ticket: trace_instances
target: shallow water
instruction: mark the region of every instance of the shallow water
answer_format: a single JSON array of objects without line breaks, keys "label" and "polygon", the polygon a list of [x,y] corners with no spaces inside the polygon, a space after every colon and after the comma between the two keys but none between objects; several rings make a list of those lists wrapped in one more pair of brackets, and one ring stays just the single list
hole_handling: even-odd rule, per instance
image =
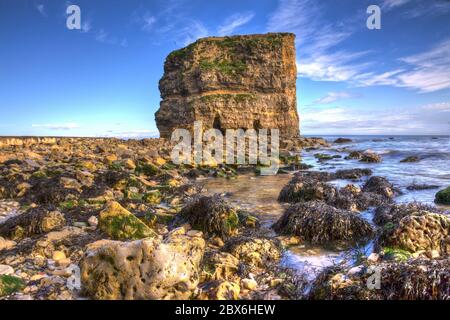
[{"label": "shallow water", "polygon": [[[302,162],[315,166],[311,170],[335,171],[340,169],[363,168],[371,168],[375,175],[384,176],[404,193],[396,198],[396,202],[407,202],[418,201],[429,204],[433,204],[435,193],[440,189],[410,191],[405,188],[412,184],[423,184],[438,185],[442,189],[450,184],[450,137],[390,137],[373,136],[367,137],[350,137],[354,142],[346,144],[334,145],[326,150],[302,151]],[[222,193],[233,203],[258,215],[268,234],[274,234],[270,227],[281,215],[287,205],[278,203],[277,198],[280,191],[292,177],[289,173],[273,176],[241,176],[235,179],[224,179],[218,178],[205,180],[204,185],[209,193]],[[339,263],[354,263],[355,252],[363,253],[367,256],[373,251],[373,240],[361,248],[342,251],[334,251],[315,246],[300,245],[289,248],[282,257],[281,265],[295,269],[311,280],[324,268]],[[384,162],[375,164],[360,163],[356,160],[343,160],[350,150],[370,150],[381,154]],[[320,163],[313,157],[316,152],[342,155],[342,159],[335,159]],[[412,155],[421,157],[420,163],[400,163],[400,160]],[[360,213],[362,217],[372,223],[373,213],[372,209]],[[337,180],[329,182],[341,187],[349,183],[356,183],[346,180]],[[326,139],[333,142],[337,137],[330,137]],[[364,180],[357,183],[362,185]]]}]

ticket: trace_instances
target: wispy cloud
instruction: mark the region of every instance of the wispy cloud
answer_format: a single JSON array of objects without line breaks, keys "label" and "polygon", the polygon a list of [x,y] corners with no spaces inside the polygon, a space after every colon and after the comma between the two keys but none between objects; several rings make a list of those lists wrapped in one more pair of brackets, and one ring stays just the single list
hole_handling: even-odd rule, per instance
[{"label": "wispy cloud", "polygon": [[428,51],[399,59],[413,67],[412,70],[398,75],[399,86],[411,88],[419,90],[421,92],[432,92],[450,88],[450,39],[447,39],[432,48]]},{"label": "wispy cloud", "polygon": [[87,33],[92,30],[92,25],[91,20],[87,19],[84,19],[81,24],[81,30],[83,33]]},{"label": "wispy cloud", "polygon": [[369,53],[369,51],[359,51],[353,52],[346,50],[335,48],[338,46],[352,35],[354,31],[348,26],[352,24],[328,22],[324,17],[324,10],[319,1],[307,0],[280,0],[279,5],[275,12],[270,17],[266,29],[269,31],[287,31],[296,33],[297,37],[296,45],[299,47],[297,68],[299,76],[311,79],[317,81],[347,81],[364,72],[368,66],[367,62],[364,62],[360,59]]},{"label": "wispy cloud", "polygon": [[412,1],[410,0],[384,0],[383,5],[382,3],[382,8],[391,9],[402,6]]},{"label": "wispy cloud", "polygon": [[312,105],[319,105],[328,104],[347,99],[353,98],[358,96],[346,91],[340,91],[338,92],[330,92],[328,93],[324,96],[314,101],[313,101]]},{"label": "wispy cloud", "polygon": [[128,45],[126,38],[120,39],[117,37],[111,35],[103,29],[99,29],[95,34],[95,40],[101,43],[112,45],[118,45],[124,47]]},{"label": "wispy cloud", "polygon": [[35,6],[38,11],[43,17],[47,17],[47,14],[44,4],[36,4]]},{"label": "wispy cloud", "polygon": [[68,130],[80,128],[80,125],[76,123],[64,123],[60,124],[59,123],[55,124],[32,124],[32,127],[39,128],[44,128],[54,130]]},{"label": "wispy cloud", "polygon": [[131,23],[138,25],[141,29],[142,31],[149,32],[153,31],[158,20],[150,11],[139,9],[141,10],[136,10],[132,13],[131,18]]},{"label": "wispy cloud", "polygon": [[235,30],[251,21],[254,17],[254,13],[252,12],[248,12],[244,13],[238,13],[234,14],[226,19],[224,23],[218,27],[218,35],[222,36],[224,35],[228,35],[232,34]]},{"label": "wispy cloud", "polygon": [[442,103],[437,103],[429,104],[422,106],[422,109],[426,110],[435,111],[446,112],[450,112],[450,102],[440,102]]}]

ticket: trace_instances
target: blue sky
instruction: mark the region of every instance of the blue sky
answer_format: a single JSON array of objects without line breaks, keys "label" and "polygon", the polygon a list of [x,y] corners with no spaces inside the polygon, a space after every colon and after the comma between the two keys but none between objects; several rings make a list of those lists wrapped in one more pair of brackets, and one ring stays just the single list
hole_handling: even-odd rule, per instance
[{"label": "blue sky", "polygon": [[[297,36],[298,79],[297,84],[298,105],[302,134],[450,134],[450,0],[248,0],[244,1],[156,0],[81,0],[72,2],[61,0],[0,0],[0,135],[114,136],[123,137],[154,136],[157,131],[154,116],[160,101],[158,82],[162,75],[164,58],[172,51],[205,36],[274,32],[279,31],[294,32]],[[67,30],[66,25],[66,7],[76,3],[81,9],[82,30]],[[366,28],[367,6],[377,3],[382,9],[381,30],[370,30]]]}]

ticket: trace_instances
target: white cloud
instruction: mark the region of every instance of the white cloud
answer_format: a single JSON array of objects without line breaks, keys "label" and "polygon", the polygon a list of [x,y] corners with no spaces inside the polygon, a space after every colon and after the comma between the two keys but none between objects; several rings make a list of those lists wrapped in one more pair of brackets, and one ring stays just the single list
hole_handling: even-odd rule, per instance
[{"label": "white cloud", "polygon": [[328,93],[324,96],[316,100],[311,104],[313,105],[317,105],[328,104],[342,100],[356,97],[355,95],[349,92],[343,91],[339,91],[341,92],[330,92]]},{"label": "white cloud", "polygon": [[76,123],[63,123],[61,124],[32,124],[32,127],[40,128],[44,128],[54,130],[67,130],[76,129],[80,127],[80,125]]},{"label": "white cloud", "polygon": [[35,6],[38,11],[42,16],[47,17],[47,15],[46,10],[44,4],[36,4]]},{"label": "white cloud", "polygon": [[246,24],[252,20],[254,16],[254,13],[250,12],[246,12],[248,13],[240,13],[234,14],[226,19],[224,23],[225,24],[220,25],[218,29],[218,33],[220,36],[232,34],[236,29]]},{"label": "white cloud", "polygon": [[422,109],[426,110],[442,112],[450,112],[450,102],[443,102],[439,103],[429,104],[422,106]]},{"label": "white cloud", "polygon": [[412,1],[410,0],[384,0],[384,1],[382,5],[383,8],[390,9],[397,7],[403,6],[403,5],[408,3]]},{"label": "white cloud", "polygon": [[207,28],[203,25],[203,23],[197,20],[192,20],[188,25],[181,29],[179,35],[182,39],[184,45],[187,45],[196,41],[197,39],[205,37],[209,35],[209,32]]}]

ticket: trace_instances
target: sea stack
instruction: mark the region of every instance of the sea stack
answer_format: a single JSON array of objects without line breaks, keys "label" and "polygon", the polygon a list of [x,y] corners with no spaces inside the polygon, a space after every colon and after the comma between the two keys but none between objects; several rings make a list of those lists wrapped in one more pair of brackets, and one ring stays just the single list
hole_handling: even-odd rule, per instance
[{"label": "sea stack", "polygon": [[296,68],[295,35],[291,33],[267,33],[269,34],[245,35],[226,37],[210,37],[200,39],[184,48],[172,52],[167,57],[164,66],[164,74],[159,83],[162,100],[159,109],[156,113],[156,122],[161,137],[170,139],[173,130],[180,128],[192,130],[194,121],[202,120],[203,129],[216,128],[223,132],[227,129],[279,129],[281,139],[294,139],[299,137],[299,118],[296,106],[296,82],[297,72]]}]

